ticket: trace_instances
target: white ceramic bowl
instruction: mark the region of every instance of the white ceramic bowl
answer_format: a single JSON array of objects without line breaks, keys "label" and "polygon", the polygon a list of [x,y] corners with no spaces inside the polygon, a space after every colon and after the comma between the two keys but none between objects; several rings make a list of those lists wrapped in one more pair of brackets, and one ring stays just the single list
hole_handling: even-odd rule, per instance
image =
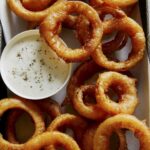
[{"label": "white ceramic bowl", "polygon": [[0,65],[1,75],[5,83],[10,90],[17,95],[24,98],[31,99],[35,100],[42,99],[49,97],[55,94],[63,88],[69,79],[70,78],[72,65],[70,64],[65,63],[64,61],[57,57],[57,56],[47,45],[40,37],[39,31],[37,30],[31,30],[20,33],[13,38],[12,38],[3,51],[0,62]]}]

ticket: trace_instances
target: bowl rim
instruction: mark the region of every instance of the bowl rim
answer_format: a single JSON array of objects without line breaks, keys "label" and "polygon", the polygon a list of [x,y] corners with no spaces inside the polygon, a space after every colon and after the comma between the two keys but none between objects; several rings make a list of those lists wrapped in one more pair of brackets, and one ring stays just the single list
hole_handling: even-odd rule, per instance
[{"label": "bowl rim", "polygon": [[11,45],[12,45],[18,41],[22,38],[28,37],[31,36],[37,36],[35,35],[39,36],[40,34],[38,29],[33,29],[35,30],[28,30],[20,33],[16,35],[8,42],[3,51],[0,58],[0,73],[3,80],[8,89],[14,93],[15,94],[23,98],[33,100],[38,100],[45,99],[49,97],[53,96],[63,89],[65,85],[66,85],[69,80],[71,76],[72,70],[72,63],[68,63],[69,67],[67,76],[62,85],[55,91],[51,93],[50,91],[49,94],[46,95],[33,97],[34,96],[27,96],[26,94],[22,94],[19,92],[18,92],[17,88],[14,88],[12,84],[10,84],[5,75],[4,62],[5,55]]}]

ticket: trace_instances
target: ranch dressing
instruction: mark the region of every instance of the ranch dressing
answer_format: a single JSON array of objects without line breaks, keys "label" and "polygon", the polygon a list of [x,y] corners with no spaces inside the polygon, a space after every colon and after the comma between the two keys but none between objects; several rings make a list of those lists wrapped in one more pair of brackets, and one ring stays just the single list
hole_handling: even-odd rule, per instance
[{"label": "ranch dressing", "polygon": [[55,93],[62,85],[65,81],[68,75],[69,69],[69,65],[59,58],[56,55],[50,48],[47,44],[43,42],[39,36],[35,35],[28,37],[21,38],[19,42],[15,43],[11,46],[11,48],[5,57],[7,58],[5,62],[5,70],[8,82],[10,83],[10,86],[13,85],[13,90],[17,89],[18,92],[22,95],[27,95],[34,98],[37,96],[42,98],[44,96],[49,95],[49,93]]}]

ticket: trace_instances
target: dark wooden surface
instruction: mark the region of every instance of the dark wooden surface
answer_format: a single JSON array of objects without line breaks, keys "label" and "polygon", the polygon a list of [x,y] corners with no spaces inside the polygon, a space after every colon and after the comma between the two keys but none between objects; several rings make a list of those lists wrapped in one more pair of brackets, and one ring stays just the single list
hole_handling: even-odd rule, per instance
[{"label": "dark wooden surface", "polygon": [[[0,99],[8,97],[7,96],[7,89],[0,75]],[[1,43],[0,41],[1,45],[0,44],[1,52],[5,46],[5,43],[3,34],[1,31],[0,34],[1,34],[0,37]],[[0,23],[0,30],[2,31],[2,28]]]}]

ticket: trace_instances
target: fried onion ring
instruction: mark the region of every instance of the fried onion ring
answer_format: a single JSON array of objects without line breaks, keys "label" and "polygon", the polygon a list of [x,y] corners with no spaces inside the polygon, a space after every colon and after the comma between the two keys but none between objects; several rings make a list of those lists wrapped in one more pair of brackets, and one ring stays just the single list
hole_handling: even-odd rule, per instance
[{"label": "fried onion ring", "polygon": [[109,70],[118,71],[125,71],[131,68],[137,64],[143,57],[144,56],[145,44],[145,38],[143,30],[135,21],[128,17],[124,17],[120,19],[113,19],[106,22],[105,21],[104,29],[107,33],[111,33],[111,32],[116,30],[117,32],[118,30],[121,31],[126,32],[131,39],[132,45],[132,49],[129,55],[127,60],[123,61],[117,62],[110,60],[104,55],[101,45],[99,45],[97,49],[92,54],[92,56],[94,60],[97,64],[106,68]]},{"label": "fried onion ring", "polygon": [[[127,76],[116,72],[111,72],[111,71],[109,72],[105,72],[99,75],[96,86],[96,99],[98,104],[101,109],[110,114],[113,115],[121,113],[132,114],[134,111],[138,103],[137,90],[135,86],[136,80]],[[106,93],[108,92],[110,87],[112,87],[118,94],[118,103],[113,101],[108,97]]]},{"label": "fried onion ring", "polygon": [[84,94],[92,96],[92,98],[96,99],[95,98],[95,85],[86,85],[82,86],[76,89],[74,93],[74,98],[72,99],[73,103],[73,106],[75,109],[80,115],[85,117],[89,119],[96,120],[102,120],[107,117],[107,113],[104,112],[98,105],[99,104],[84,103],[83,99],[84,95]]},{"label": "fried onion ring", "polygon": [[[45,131],[45,126],[41,112],[35,104],[30,101],[24,100],[20,100],[13,98],[6,98],[8,99],[4,99],[0,101],[0,107],[1,105],[0,113],[1,117],[7,110],[14,109],[20,109],[25,111],[30,115],[31,115],[33,120],[35,123],[35,131],[33,137],[40,134],[44,131]],[[25,144],[14,144],[7,141],[1,136],[0,137],[0,149],[7,149],[14,150],[18,149],[16,150],[21,150],[23,149]]]},{"label": "fried onion ring", "polygon": [[[101,22],[96,11],[91,7],[87,4],[79,1],[66,1],[68,2],[64,2],[59,5],[55,6],[55,11],[51,12],[47,18],[41,23],[40,27],[40,31],[41,35],[46,41],[51,48],[55,51],[57,55],[65,60],[65,61],[70,62],[75,62],[82,61],[88,58],[92,52],[96,49],[100,41],[102,36],[102,31],[103,33]],[[91,39],[87,42],[80,48],[72,50],[72,49],[67,47],[67,46],[62,39],[58,36],[56,32],[58,29],[58,25],[65,20],[68,15],[72,13],[76,13],[84,15],[88,19],[91,24],[92,28]]]},{"label": "fried onion ring", "polygon": [[[41,112],[45,112],[49,115],[52,120],[54,120],[57,116],[61,115],[61,113],[60,106],[55,101],[51,100],[40,100],[42,101],[38,101],[33,104],[35,104],[40,108]],[[12,143],[18,143],[18,141],[16,139],[14,126],[18,118],[18,117],[23,113],[18,110],[15,111],[13,111],[12,110],[11,115],[8,116],[7,121],[7,125],[6,132],[7,140]]]},{"label": "fried onion ring", "polygon": [[[126,44],[127,40],[128,39],[126,34],[122,32],[118,32],[113,40],[110,41],[102,44],[102,48],[103,52],[108,53],[113,52],[117,50],[120,50]],[[78,38],[83,45],[87,40],[89,40],[91,37],[90,28],[90,24],[88,20],[83,16],[79,16],[76,22],[77,34]],[[101,19],[102,19],[104,23],[105,21],[104,19],[106,15],[110,14],[115,18],[121,18],[126,16],[124,12],[121,10],[115,7],[113,7],[109,5],[104,3],[104,4],[96,8],[96,10],[98,13]],[[106,35],[105,29],[104,27],[103,35]]]},{"label": "fried onion ring", "polygon": [[58,132],[54,131],[56,132],[46,132],[32,139],[26,144],[25,149],[26,150],[38,150],[47,146],[51,145],[55,146],[60,145],[63,147],[67,150],[80,150],[79,146],[77,144],[72,138],[65,134]]},{"label": "fried onion ring", "polygon": [[85,81],[92,77],[93,75],[103,70],[104,69],[100,67],[92,60],[88,61],[87,61],[79,66],[77,68],[74,72],[72,76],[69,81],[67,88],[67,92],[69,100],[72,100],[74,96],[74,93],[75,89],[79,87],[85,83]]},{"label": "fried onion ring", "polygon": [[29,9],[24,8],[24,6],[22,4],[21,0],[7,0],[8,4],[10,8],[15,14],[19,16],[25,20],[33,22],[41,22],[50,12],[55,6],[56,5],[60,2],[63,0],[60,0],[52,5],[52,6],[40,11],[36,11],[36,12],[28,10]]},{"label": "fried onion ring", "polygon": [[57,131],[61,129],[67,128],[71,128],[72,129],[74,133],[74,137],[79,145],[82,144],[79,142],[81,142],[83,135],[83,134],[85,131],[87,127],[87,122],[83,119],[81,117],[69,114],[65,114],[58,116],[55,120],[54,119],[48,128],[47,131]]},{"label": "fried onion ring", "polygon": [[[98,127],[98,125],[93,125],[89,127],[84,134],[83,139],[83,143],[82,141],[83,145],[83,150],[93,150],[94,136]],[[115,131],[116,135],[117,134],[119,141],[119,150],[126,150],[127,148],[126,138],[125,135],[124,131],[120,130]]]},{"label": "fried onion ring", "polygon": [[140,121],[135,117],[130,115],[124,114],[121,114],[114,116],[105,120],[104,122],[100,124],[95,134],[94,139],[94,150],[108,150],[109,148],[110,143],[109,141],[111,134],[115,131],[119,129],[123,129],[123,128],[131,130],[139,140],[140,144],[140,150],[149,150],[150,140],[150,133],[149,129],[144,123]]}]

